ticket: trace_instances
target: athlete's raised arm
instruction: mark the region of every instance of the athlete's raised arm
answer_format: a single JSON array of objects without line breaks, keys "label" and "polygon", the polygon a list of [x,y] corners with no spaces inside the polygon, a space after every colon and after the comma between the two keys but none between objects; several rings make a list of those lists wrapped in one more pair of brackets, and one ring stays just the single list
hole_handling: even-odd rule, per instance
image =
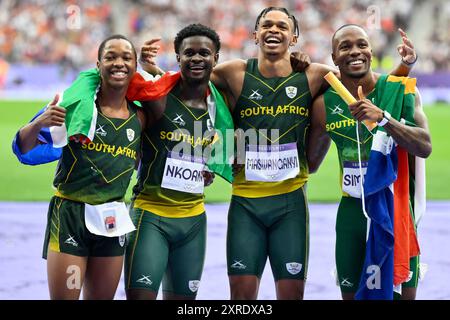
[{"label": "athlete's raised arm", "polygon": [[33,121],[20,129],[19,134],[19,138],[20,142],[19,147],[21,152],[24,154],[31,150],[39,143],[38,138],[39,133],[41,129],[54,126],[63,126],[65,119],[66,111],[64,108],[57,106],[57,103],[60,95],[56,94],[52,101],[48,105],[46,110],[38,117]]}]

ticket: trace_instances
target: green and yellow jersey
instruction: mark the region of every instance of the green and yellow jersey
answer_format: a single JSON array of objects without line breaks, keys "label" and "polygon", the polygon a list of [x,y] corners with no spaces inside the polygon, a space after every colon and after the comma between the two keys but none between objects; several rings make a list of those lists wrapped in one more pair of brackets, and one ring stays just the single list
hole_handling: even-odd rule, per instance
[{"label": "green and yellow jersey", "polygon": [[[285,159],[278,159],[279,165],[284,168],[296,165],[298,172],[293,177],[280,181],[249,181],[246,177],[245,167],[234,179],[232,194],[250,198],[256,198],[282,194],[296,190],[305,184],[308,178],[308,170],[305,151],[306,134],[310,120],[309,112],[312,100],[307,79],[305,73],[293,73],[286,77],[265,78],[259,71],[257,59],[248,59],[242,92],[237,101],[233,114],[235,127],[246,131],[250,129],[256,130],[258,147],[253,147],[257,153],[262,141],[270,146],[278,145],[277,150],[297,150],[299,156],[291,162]],[[248,168],[259,168],[266,166],[276,165],[275,162],[262,162],[258,159],[251,164],[249,160],[245,161]],[[278,134],[272,135],[271,130],[278,130]],[[247,155],[252,146],[247,146]],[[245,144],[251,144],[248,140]],[[264,150],[275,150],[270,148]]]},{"label": "green and yellow jersey", "polygon": [[[350,113],[348,106],[336,92],[331,87],[324,93],[324,101],[326,112],[326,131],[334,142],[337,148],[340,168],[340,183],[343,196],[352,196],[359,197],[360,193],[360,172],[358,155],[357,130],[359,135],[360,143],[360,149],[363,174],[365,173],[372,145],[373,135],[376,131],[376,127],[371,133],[362,123],[357,124],[357,122]],[[379,106],[381,99],[379,87],[385,80],[385,76],[381,76],[378,80],[373,91],[366,96],[372,103]]]},{"label": "green and yellow jersey", "polygon": [[53,183],[56,189],[56,195],[60,197],[75,201],[83,202],[94,205],[114,201],[119,201],[123,200],[133,172],[140,148],[141,126],[137,114],[137,107],[131,103],[128,103],[129,115],[127,119],[110,118],[98,112],[95,135],[93,141],[88,144],[83,144],[71,141],[63,149],[62,156],[58,164],[56,174]]},{"label": "green and yellow jersey", "polygon": [[[142,160],[138,175],[138,183],[134,189],[134,207],[149,211],[161,216],[178,218],[195,216],[204,212],[204,193],[196,193],[192,190],[187,189],[181,191],[182,183],[186,188],[190,182],[203,184],[203,179],[199,172],[204,162],[204,150],[211,142],[214,133],[208,111],[201,109],[188,107],[179,99],[180,87],[178,83],[167,97],[166,107],[162,117],[143,133],[142,152]],[[181,155],[183,161],[190,163],[190,169],[182,170],[178,167],[176,158]],[[180,184],[176,189],[176,178],[179,178]],[[172,180],[172,184],[166,182]]]}]

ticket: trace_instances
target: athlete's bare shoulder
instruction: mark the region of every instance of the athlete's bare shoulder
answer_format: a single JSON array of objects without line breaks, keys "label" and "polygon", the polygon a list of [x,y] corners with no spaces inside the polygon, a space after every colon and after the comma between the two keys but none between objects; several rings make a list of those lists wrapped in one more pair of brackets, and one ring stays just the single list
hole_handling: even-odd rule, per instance
[{"label": "athlete's bare shoulder", "polygon": [[305,71],[309,77],[310,76],[322,77],[331,71],[332,72],[336,74],[338,74],[338,69],[325,64],[317,63],[311,63],[305,70]]},{"label": "athlete's bare shoulder", "polygon": [[225,94],[230,105],[230,108],[233,109],[234,105],[241,93],[244,81],[246,66],[247,68],[247,61],[240,59],[236,59],[228,61],[218,64],[213,70],[211,76],[211,80],[217,88]]},{"label": "athlete's bare shoulder", "polygon": [[310,88],[310,90],[312,97],[317,97],[319,94],[324,92],[329,86],[324,77],[327,73],[331,71],[337,75],[340,75],[337,69],[332,67],[328,65],[317,63],[311,63],[305,70],[306,75],[308,79],[308,83]]},{"label": "athlete's bare shoulder", "polygon": [[236,79],[235,78],[239,76],[239,73],[244,73],[246,69],[247,61],[242,59],[234,59],[219,64],[215,66],[211,75],[211,80],[218,88],[222,90],[226,90],[227,84],[231,82]]}]

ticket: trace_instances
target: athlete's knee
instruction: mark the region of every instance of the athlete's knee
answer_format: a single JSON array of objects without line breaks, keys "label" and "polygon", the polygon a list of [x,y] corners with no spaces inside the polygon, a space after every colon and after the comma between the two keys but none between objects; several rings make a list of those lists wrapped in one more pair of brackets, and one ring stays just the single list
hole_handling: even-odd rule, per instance
[{"label": "athlete's knee", "polygon": [[183,295],[172,293],[174,292],[169,292],[163,291],[163,300],[194,300],[196,299],[196,295]]},{"label": "athlete's knee", "polygon": [[284,279],[276,281],[276,291],[278,300],[303,300],[304,294],[304,280],[296,280]]},{"label": "athlete's knee", "polygon": [[87,287],[84,287],[83,292],[83,299],[86,300],[113,300],[115,295],[115,290],[96,289],[94,288],[87,289]]},{"label": "athlete's knee", "polygon": [[258,290],[254,288],[245,288],[242,286],[238,286],[240,287],[232,287],[230,291],[230,299],[233,300],[256,300],[257,298]]},{"label": "athlete's knee", "polygon": [[344,300],[354,300],[355,296],[355,293],[353,292],[341,292],[342,298]]},{"label": "athlete's knee", "polygon": [[255,276],[249,275],[244,276],[229,276],[230,286],[230,300],[256,300],[257,298],[260,280]]},{"label": "athlete's knee", "polygon": [[127,289],[126,292],[126,296],[127,300],[156,300],[157,296],[157,292],[152,291],[144,289]]}]

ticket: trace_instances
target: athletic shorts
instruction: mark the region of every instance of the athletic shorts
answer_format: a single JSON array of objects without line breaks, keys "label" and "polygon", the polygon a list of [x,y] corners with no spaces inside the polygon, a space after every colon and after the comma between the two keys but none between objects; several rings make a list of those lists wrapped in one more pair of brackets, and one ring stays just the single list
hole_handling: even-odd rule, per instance
[{"label": "athletic shorts", "polygon": [[55,196],[51,200],[48,211],[47,222],[43,251],[43,258],[46,259],[48,250],[65,253],[77,256],[106,257],[120,256],[124,255],[126,236],[114,237],[106,237],[93,234],[86,228],[84,215],[85,209],[85,204],[81,202],[77,202]]},{"label": "athletic shorts", "polygon": [[275,281],[282,279],[306,280],[309,249],[309,216],[305,192],[303,187],[291,192],[279,195],[257,198],[249,198],[233,195],[231,201],[228,216],[227,247],[227,263],[228,275],[254,275],[261,278],[268,256]]},{"label": "athletic shorts", "polygon": [[182,296],[196,296],[199,286],[204,265],[206,246],[206,213],[195,216],[184,218],[167,218],[139,208],[131,208],[131,216],[137,230],[127,235],[129,244],[126,251],[125,266],[125,289],[143,289],[158,292],[161,282],[163,286],[163,291]]},{"label": "athletic shorts", "polygon": [[[343,293],[355,293],[358,288],[364,264],[366,243],[367,220],[363,214],[361,200],[356,198],[348,197],[342,197],[337,214],[336,229],[336,265],[339,284],[340,288]],[[411,278],[408,282],[403,284],[403,287],[417,287],[418,275],[419,257],[410,258],[410,264]]]}]

